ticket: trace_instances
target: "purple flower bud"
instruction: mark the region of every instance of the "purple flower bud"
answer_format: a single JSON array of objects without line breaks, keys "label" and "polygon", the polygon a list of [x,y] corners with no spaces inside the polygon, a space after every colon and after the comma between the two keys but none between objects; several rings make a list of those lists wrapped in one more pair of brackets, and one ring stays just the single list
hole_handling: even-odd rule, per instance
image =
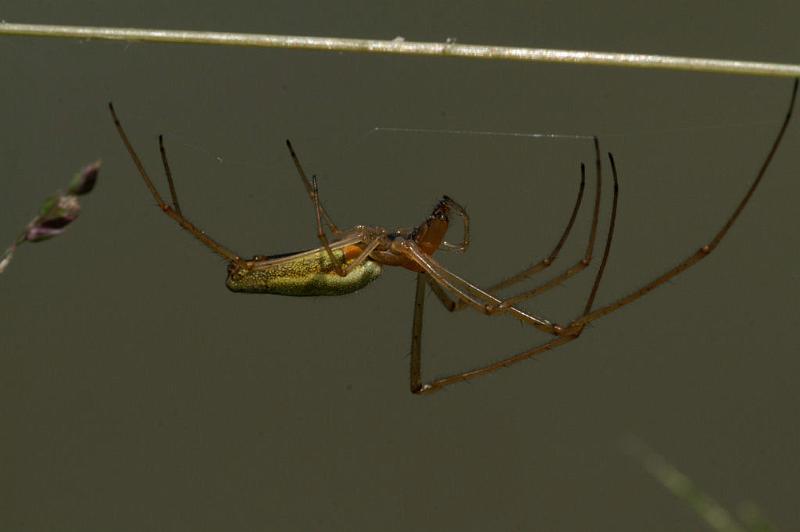
[{"label": "purple flower bud", "polygon": [[77,197],[73,195],[61,195],[49,198],[43,206],[38,216],[27,225],[25,240],[31,242],[35,242],[48,239],[62,233],[68,225],[76,219],[80,212],[80,206]]},{"label": "purple flower bud", "polygon": [[76,195],[82,195],[90,192],[94,187],[96,183],[101,163],[99,160],[86,166],[77,174],[72,179],[68,188],[68,193]]}]

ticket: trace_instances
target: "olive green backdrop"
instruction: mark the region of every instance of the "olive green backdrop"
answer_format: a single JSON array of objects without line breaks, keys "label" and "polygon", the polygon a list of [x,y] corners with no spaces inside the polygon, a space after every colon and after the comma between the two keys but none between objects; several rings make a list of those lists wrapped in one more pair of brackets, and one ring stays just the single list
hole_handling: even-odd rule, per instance
[{"label": "olive green backdrop", "polygon": [[[203,230],[245,256],[315,247],[313,213],[282,143],[290,136],[309,171],[318,173],[325,204],[340,225],[412,226],[420,222],[443,193],[458,199],[473,216],[473,245],[468,254],[441,257],[451,269],[484,286],[542,257],[557,239],[575,197],[579,162],[593,160],[588,141],[380,131],[391,128],[600,135],[604,150],[614,151],[622,178],[618,231],[599,300],[604,303],[643,284],[711,237],[743,193],[770,145],[788,101],[790,80],[518,63],[1,37],[0,50],[0,245],[11,241],[42,200],[85,163],[103,158],[101,178],[74,227],[52,243],[23,247],[0,281],[0,529],[110,531],[397,530],[699,530],[704,526],[687,505],[672,497],[623,452],[621,440],[633,434],[656,449],[726,506],[753,500],[781,530],[797,530],[798,428],[798,196],[800,192],[800,123],[793,124],[763,186],[717,254],[638,303],[593,324],[580,340],[540,358],[425,398],[408,392],[408,364],[414,275],[392,270],[363,292],[336,299],[299,299],[231,294],[224,287],[225,265],[158,212],[116,135],[105,106],[112,99],[150,171],[166,192],[155,139],[164,133],[184,210]],[[5,0],[0,17],[8,21],[439,41],[704,56],[799,63],[798,3],[486,2],[140,2],[114,3]],[[506,318],[448,314],[432,304],[426,318],[424,367],[428,377],[462,370],[542,342],[546,337]],[[581,309],[592,275],[588,274],[525,307],[564,322]],[[564,267],[578,257],[588,226],[585,209],[561,261]],[[604,196],[604,235],[609,195]]]}]

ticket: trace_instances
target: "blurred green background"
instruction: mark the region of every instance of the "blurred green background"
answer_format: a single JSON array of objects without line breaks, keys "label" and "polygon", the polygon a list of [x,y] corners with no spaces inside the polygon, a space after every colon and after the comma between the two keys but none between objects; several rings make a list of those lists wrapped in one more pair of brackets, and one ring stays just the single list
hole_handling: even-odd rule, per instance
[{"label": "blurred green background", "polygon": [[[580,162],[593,158],[589,142],[518,137],[376,132],[388,127],[479,131],[600,135],[604,150],[614,151],[622,180],[618,229],[599,303],[638,287],[702,244],[717,230],[753,177],[776,132],[789,97],[790,80],[517,63],[2,37],[0,41],[0,244],[10,243],[41,201],[84,164],[102,157],[101,179],[69,233],[45,245],[24,247],[0,280],[0,530],[250,530],[697,530],[703,526],[689,507],[672,498],[620,449],[621,437],[638,435],[727,507],[753,499],[781,530],[800,529],[796,505],[798,429],[798,236],[796,220],[800,171],[800,123],[792,126],[765,182],[729,237],[710,259],[636,304],[594,324],[580,340],[533,361],[423,399],[408,393],[408,366],[414,275],[393,270],[363,292],[340,298],[302,299],[231,294],[224,286],[225,265],[159,213],[120,143],[104,105],[112,100],[150,171],[165,191],[156,135],[164,133],[183,209],[203,230],[243,255],[270,254],[315,246],[313,213],[282,142],[291,137],[308,171],[319,174],[322,198],[339,225],[411,226],[420,222],[443,193],[466,205],[474,223],[470,253],[441,257],[455,271],[484,286],[541,258],[556,241],[574,199]],[[440,41],[799,62],[797,2],[726,3],[550,2],[142,2],[111,3],[4,0],[0,15],[5,21]],[[424,370],[429,377],[462,370],[542,342],[546,337],[509,319],[449,314],[431,304],[425,321]],[[580,310],[592,275],[587,273],[527,308],[564,322]],[[583,215],[560,263],[567,266],[580,254],[588,223]]]}]

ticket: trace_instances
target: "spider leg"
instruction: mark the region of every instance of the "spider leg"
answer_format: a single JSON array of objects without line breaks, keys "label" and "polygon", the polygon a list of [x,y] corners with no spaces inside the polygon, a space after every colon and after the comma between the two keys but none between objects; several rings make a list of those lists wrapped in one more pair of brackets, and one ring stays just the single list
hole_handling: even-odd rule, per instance
[{"label": "spider leg", "polygon": [[334,223],[322,205],[319,198],[318,183],[317,176],[313,174],[309,180],[292,146],[291,142],[287,139],[286,144],[290,152],[293,161],[315,209],[315,213],[317,229],[317,236],[333,264],[337,274],[341,276],[345,276],[346,272],[342,264],[334,254],[331,249],[329,240],[324,230],[323,223],[324,221],[331,231],[336,237],[341,236],[342,233]]},{"label": "spider leg", "polygon": [[611,313],[626,305],[630,304],[656,288],[682,273],[712,253],[726,235],[750,200],[763,178],[783,138],[785,132],[791,120],[798,90],[798,79],[795,79],[788,108],[778,133],[753,182],[733,212],[713,238],[706,244],[673,267],[640,288],[622,297],[611,303],[590,312],[586,312],[583,316],[571,323],[568,328],[582,328],[587,324]]},{"label": "spider leg", "polygon": [[433,380],[428,383],[423,383],[421,373],[421,346],[425,291],[427,280],[427,273],[420,272],[417,276],[412,329],[412,337],[410,359],[410,391],[415,394],[424,394],[431,393],[451,384],[469,380],[479,377],[515,363],[532,357],[542,352],[553,349],[577,338],[569,336],[557,337],[528,351],[479,368]]},{"label": "spider leg", "polygon": [[315,206],[315,210],[317,229],[317,236],[320,242],[325,249],[334,266],[336,273],[341,276],[345,276],[346,273],[340,261],[333,253],[328,239],[323,228],[321,215],[323,211],[319,199],[317,175],[312,175],[311,179],[312,187],[312,200]]},{"label": "spider leg", "polygon": [[[479,377],[528,359],[565,344],[577,338],[583,331],[585,324],[579,323],[580,319],[574,320],[566,330],[554,325],[556,337],[530,349],[476,369],[454,374],[423,384],[421,374],[421,346],[425,290],[425,283],[431,284],[434,292],[449,310],[456,308],[443,288],[447,288],[461,296],[460,292],[454,289],[448,281],[442,282],[442,273],[429,270],[422,264],[425,271],[418,274],[417,279],[412,330],[410,373],[410,388],[412,393],[419,394],[430,393],[449,385]],[[614,184],[612,211],[603,256],[591,290],[588,296],[581,318],[587,316],[590,311],[607,264],[614,232],[619,190],[617,174],[613,159],[610,154]],[[491,299],[497,299],[489,294],[485,294]],[[519,311],[515,307],[507,308]],[[434,287],[435,282],[438,286]]]},{"label": "spider leg", "polygon": [[151,194],[156,201],[161,210],[197,239],[213,251],[230,262],[240,262],[240,257],[226,247],[212,239],[183,216],[178,203],[171,172],[168,165],[162,141],[160,140],[162,159],[169,184],[173,205],[171,206],[164,201],[145,169],[143,163],[134,149],[124,130],[111,102],[108,105],[116,128],[132,160]]},{"label": "spider leg", "polygon": [[[600,157],[598,137],[594,137],[596,181],[596,189],[594,205],[589,237],[583,257],[574,264],[551,279],[533,288],[503,299],[498,308],[503,308],[537,296],[563,283],[589,266],[592,260],[596,238],[599,219],[599,213],[602,185],[602,169]],[[491,292],[511,285],[549,266],[554,258],[548,257],[539,263],[544,265],[537,269],[538,264],[527,270],[508,279],[490,288]],[[581,164],[582,182],[585,174],[585,166]],[[577,211],[577,207],[573,213],[573,221]],[[562,236],[561,246],[566,238]],[[561,247],[556,247],[556,252]]]},{"label": "spider leg", "polygon": [[449,313],[459,310],[465,307],[459,307],[457,303],[461,300],[453,300],[439,284],[431,280],[430,276],[424,276],[425,281],[431,289],[434,294]]},{"label": "spider leg", "polygon": [[[444,290],[448,290],[457,296],[458,300],[463,301],[477,311],[487,315],[492,315],[499,313],[493,310],[500,302],[498,298],[463,279],[448,270],[434,259],[422,252],[413,241],[404,241],[399,247],[401,253],[413,261],[436,283]],[[543,318],[529,314],[515,307],[511,306],[502,308],[502,313],[507,313],[521,321],[553,335],[561,335],[563,331],[562,327]],[[451,307],[455,305],[445,303],[445,307]]]},{"label": "spider leg", "polygon": [[163,139],[163,135],[159,135],[159,148],[161,155],[162,163],[165,171],[172,200],[172,205],[175,211],[180,215],[182,215],[177,196],[177,194],[165,149]]},{"label": "spider leg", "polygon": [[[296,169],[311,200],[317,211],[317,218],[322,217],[332,233],[337,237],[341,232],[327,212],[319,200],[315,185],[309,180],[290,141],[287,138],[286,144]],[[316,179],[313,175],[312,180]]]},{"label": "spider leg", "polygon": [[582,162],[580,166],[581,178],[578,193],[573,209],[567,224],[561,236],[555,246],[547,256],[528,268],[501,281],[491,286],[488,291],[494,292],[522,281],[536,274],[552,265],[558,256],[570,233],[578,214],[582,201],[585,189],[585,166]]}]

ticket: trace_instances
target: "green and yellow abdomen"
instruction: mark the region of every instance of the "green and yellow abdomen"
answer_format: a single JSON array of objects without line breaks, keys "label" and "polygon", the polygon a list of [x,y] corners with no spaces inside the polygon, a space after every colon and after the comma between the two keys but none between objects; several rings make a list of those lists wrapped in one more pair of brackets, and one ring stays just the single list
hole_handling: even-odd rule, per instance
[{"label": "green and yellow abdomen", "polygon": [[[331,296],[347,294],[363,288],[378,277],[382,271],[380,263],[367,259],[343,276],[338,275],[330,258],[325,250],[316,249],[308,252],[277,259],[244,261],[230,268],[226,284],[229,289],[235,292],[258,293],[292,296]],[[361,250],[356,246],[348,246],[341,249],[334,249],[333,253],[344,266]]]}]

